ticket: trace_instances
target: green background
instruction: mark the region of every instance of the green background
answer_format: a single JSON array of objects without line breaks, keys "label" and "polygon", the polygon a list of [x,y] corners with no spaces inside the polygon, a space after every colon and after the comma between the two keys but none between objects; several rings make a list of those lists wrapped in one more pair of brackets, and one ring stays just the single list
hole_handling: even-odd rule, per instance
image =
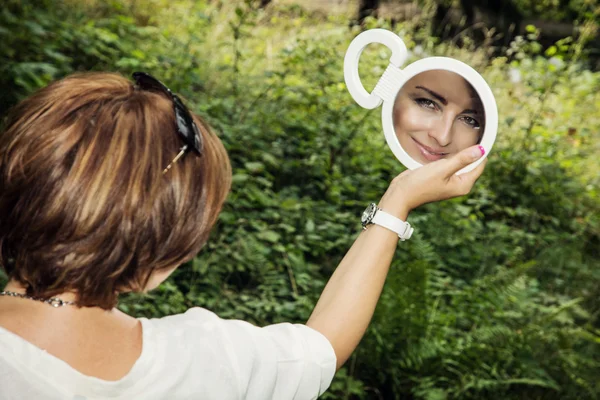
[{"label": "green background", "polygon": [[[75,71],[102,70],[127,74],[140,69],[154,74],[187,99],[192,109],[212,123],[227,147],[233,166],[233,189],[204,251],[151,294],[125,296],[118,307],[134,316],[159,317],[202,305],[223,317],[244,319],[260,325],[284,321],[305,322],[327,280],[359,232],[359,216],[367,203],[378,200],[393,177],[403,171],[384,141],[379,110],[366,111],[353,102],[343,82],[343,53],[362,27],[350,25],[351,16],[303,7],[290,1],[273,3],[264,8],[250,1],[139,0],[141,1],[10,1],[0,12],[0,115],[21,98],[52,81]],[[473,65],[489,83],[497,99],[500,117],[498,135],[485,172],[469,196],[424,206],[409,215],[416,232],[411,240],[400,244],[372,324],[356,352],[336,377],[325,399],[600,399],[600,207],[599,182],[600,74],[589,68],[597,14],[578,15],[579,34],[543,48],[539,43],[539,32],[533,25],[503,49],[437,40],[431,36],[426,6],[420,18],[396,22],[393,27],[384,19],[366,18],[362,28],[384,27],[401,35],[411,52],[411,61],[430,55],[451,56]],[[389,55],[385,47],[371,46],[361,60],[360,74],[371,88],[385,69]]]}]

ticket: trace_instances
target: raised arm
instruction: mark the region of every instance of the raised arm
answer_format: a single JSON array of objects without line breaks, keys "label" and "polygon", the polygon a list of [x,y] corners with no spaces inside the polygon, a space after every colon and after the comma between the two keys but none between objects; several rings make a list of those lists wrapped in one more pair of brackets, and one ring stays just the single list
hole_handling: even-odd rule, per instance
[{"label": "raised arm", "polygon": [[[383,287],[398,240],[398,234],[377,225],[371,225],[368,229],[362,232],[344,257],[327,284],[306,325],[320,332],[331,342],[337,358],[337,370],[341,367],[358,345],[372,317]],[[415,170],[407,170],[394,179],[379,203],[379,208],[405,221],[410,211],[423,204],[467,194],[483,171],[487,159],[471,172],[461,175],[454,175],[458,171],[481,157],[484,151],[478,145],[464,150],[453,157],[433,162]]]}]

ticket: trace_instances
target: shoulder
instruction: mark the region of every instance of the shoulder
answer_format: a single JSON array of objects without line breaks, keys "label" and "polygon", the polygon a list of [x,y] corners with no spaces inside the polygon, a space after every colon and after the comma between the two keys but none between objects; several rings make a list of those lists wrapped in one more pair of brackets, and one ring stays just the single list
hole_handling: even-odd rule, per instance
[{"label": "shoulder", "polygon": [[243,345],[245,350],[260,348],[262,356],[267,357],[273,351],[285,353],[286,358],[305,358],[305,352],[310,351],[329,355],[330,350],[333,351],[329,342],[322,334],[303,324],[282,323],[259,327],[246,321],[233,319],[223,319],[213,312],[199,307],[194,307],[184,313],[155,319],[146,320],[146,325],[152,325],[152,328],[162,333],[183,335],[192,334],[194,339],[205,338],[213,336],[234,346],[238,344]]},{"label": "shoulder", "polygon": [[336,358],[332,346],[322,334],[302,324],[283,323],[259,327],[245,321],[222,319],[209,310],[195,307],[182,314],[145,321],[156,330],[155,334],[163,337],[189,355],[195,352],[205,359],[209,354],[214,366],[226,366],[237,379],[243,397],[247,399],[276,398],[302,399],[315,398],[328,388],[335,372]]},{"label": "shoulder", "polygon": [[157,327],[169,327],[186,326],[199,328],[200,327],[210,328],[214,323],[219,323],[222,319],[215,314],[215,313],[200,307],[194,307],[189,309],[184,313],[172,315],[160,318],[153,318],[148,320],[144,318],[139,319],[143,321],[147,321],[151,324]]}]

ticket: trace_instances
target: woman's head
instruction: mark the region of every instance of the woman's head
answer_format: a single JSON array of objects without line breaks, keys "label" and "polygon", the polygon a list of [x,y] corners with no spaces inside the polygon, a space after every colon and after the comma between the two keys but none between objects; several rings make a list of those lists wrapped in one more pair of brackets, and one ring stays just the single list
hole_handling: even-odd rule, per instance
[{"label": "woman's head", "polygon": [[166,96],[149,91],[135,89],[132,82],[116,74],[93,73],[73,75],[40,90],[14,108],[0,137],[0,262],[10,277],[25,286],[30,295],[48,297],[67,291],[77,292],[80,305],[110,308],[115,305],[117,292],[144,290],[152,274],[163,274],[193,257],[205,242],[229,190],[231,173],[228,157],[220,141],[200,118],[193,117],[203,136],[203,155],[199,157],[189,154],[181,159],[164,175],[163,170],[178,153],[182,143],[177,133],[172,100]]},{"label": "woman's head", "polygon": [[394,104],[393,118],[396,135],[402,147],[415,160],[423,164],[454,154],[468,147],[479,143],[485,127],[485,117],[481,100],[471,85],[462,77],[456,73],[442,70],[432,70],[418,74],[406,82],[399,92]]}]

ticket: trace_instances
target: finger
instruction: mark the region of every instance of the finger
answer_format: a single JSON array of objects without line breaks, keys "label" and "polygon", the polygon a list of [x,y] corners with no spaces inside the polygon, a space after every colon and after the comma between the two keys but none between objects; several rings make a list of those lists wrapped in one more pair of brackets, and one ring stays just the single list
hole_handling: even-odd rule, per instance
[{"label": "finger", "polygon": [[447,159],[448,162],[445,166],[445,170],[448,178],[450,177],[463,168],[479,159],[484,155],[485,151],[483,147],[479,145],[475,145],[465,149],[452,157]]},{"label": "finger", "polygon": [[473,170],[463,174],[454,176],[457,178],[457,190],[460,194],[464,195],[470,192],[475,183],[483,172],[487,163],[488,159],[486,158]]}]

